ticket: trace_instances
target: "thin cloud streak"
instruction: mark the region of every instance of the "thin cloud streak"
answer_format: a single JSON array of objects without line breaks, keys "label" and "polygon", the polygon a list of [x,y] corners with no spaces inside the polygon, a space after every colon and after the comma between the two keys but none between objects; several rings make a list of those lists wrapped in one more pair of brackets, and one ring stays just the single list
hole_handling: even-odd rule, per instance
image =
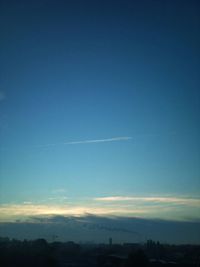
[{"label": "thin cloud streak", "polygon": [[116,202],[116,201],[120,202],[129,201],[138,201],[150,203],[163,203],[178,204],[196,206],[200,206],[200,199],[198,198],[192,198],[174,197],[145,197],[119,196],[107,196],[109,197],[104,197],[94,198],[95,201],[112,202]]},{"label": "thin cloud streak", "polygon": [[59,145],[71,145],[84,144],[101,143],[108,142],[127,141],[132,139],[132,137],[128,136],[120,136],[122,137],[117,137],[101,139],[95,139],[85,140],[75,141],[71,141],[59,143],[53,143],[42,145],[41,145],[36,146],[40,148],[45,147],[51,147]]},{"label": "thin cloud streak", "polygon": [[133,139],[131,138],[133,137],[128,137],[124,136],[126,137],[116,137],[104,139],[98,139],[88,140],[74,141],[63,143],[65,145],[83,144],[94,143],[112,142],[121,141],[125,141]]}]

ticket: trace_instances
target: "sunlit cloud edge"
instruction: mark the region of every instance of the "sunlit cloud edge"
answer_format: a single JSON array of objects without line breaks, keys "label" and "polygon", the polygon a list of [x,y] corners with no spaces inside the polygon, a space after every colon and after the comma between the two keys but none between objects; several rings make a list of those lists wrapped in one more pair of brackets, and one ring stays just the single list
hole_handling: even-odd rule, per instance
[{"label": "sunlit cloud edge", "polygon": [[57,199],[48,199],[42,203],[29,201],[25,201],[20,204],[13,203],[11,204],[0,204],[0,221],[14,221],[17,219],[24,219],[30,216],[51,216],[55,215],[66,216],[83,216],[86,214],[92,214],[102,216],[125,216],[147,218],[174,219],[172,220],[192,220],[200,210],[200,199],[196,198],[172,197],[161,197],[115,196],[107,196],[84,200],[75,203],[69,198],[65,197],[64,202],[56,202]]},{"label": "sunlit cloud edge", "polygon": [[149,196],[151,197],[131,196],[107,196],[105,197],[100,197],[94,198],[95,201],[106,202],[132,202],[137,201],[137,202],[156,203],[163,203],[180,204],[192,206],[200,206],[200,198],[182,197],[155,197]]}]

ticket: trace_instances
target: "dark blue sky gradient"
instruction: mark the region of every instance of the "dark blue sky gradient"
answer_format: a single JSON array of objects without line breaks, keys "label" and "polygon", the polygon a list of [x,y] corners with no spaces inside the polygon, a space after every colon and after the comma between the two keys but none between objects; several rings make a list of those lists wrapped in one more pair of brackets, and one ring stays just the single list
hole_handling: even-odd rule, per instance
[{"label": "dark blue sky gradient", "polygon": [[[68,196],[74,198],[74,203],[78,198],[117,195],[134,195],[165,194],[195,197],[199,196],[200,180],[200,126],[200,106],[199,73],[200,66],[199,1],[95,1],[1,1],[0,7],[1,42],[0,47],[0,90],[6,97],[0,101],[0,140],[1,190],[0,203],[18,203],[28,200],[48,199],[49,193],[58,188],[65,188]],[[63,142],[112,138],[112,137],[131,136],[131,140],[115,142],[73,145],[64,145]]]}]

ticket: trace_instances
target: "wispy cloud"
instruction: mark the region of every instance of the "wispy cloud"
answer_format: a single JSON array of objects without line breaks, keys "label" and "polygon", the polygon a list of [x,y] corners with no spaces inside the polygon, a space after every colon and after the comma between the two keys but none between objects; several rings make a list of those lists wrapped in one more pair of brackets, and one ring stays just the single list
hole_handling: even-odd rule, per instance
[{"label": "wispy cloud", "polygon": [[64,188],[59,188],[52,191],[53,194],[65,193],[68,191]]},{"label": "wispy cloud", "polygon": [[81,144],[96,143],[110,142],[123,141],[131,140],[132,138],[133,137],[123,136],[121,137],[117,137],[102,139],[94,139],[88,140],[74,141],[66,142],[63,144],[68,145]]},{"label": "wispy cloud", "polygon": [[87,214],[114,216],[125,216],[145,218],[153,218],[177,220],[187,220],[200,219],[200,198],[174,197],[160,197],[144,196],[146,197],[138,196],[111,196],[94,198],[80,199],[77,202],[64,196],[59,198],[55,197],[51,197],[46,201],[34,203],[34,202],[27,201],[21,204],[0,204],[0,221],[13,221],[17,219],[25,219],[30,216],[49,216],[53,215],[74,216],[81,216]]},{"label": "wispy cloud", "polygon": [[139,202],[154,203],[173,204],[195,206],[200,206],[200,200],[199,198],[175,197],[145,197],[127,196],[108,196],[106,197],[102,197],[94,198],[95,201],[112,202],[123,202],[128,201],[132,202],[136,201]]},{"label": "wispy cloud", "polygon": [[[45,204],[22,203],[24,204],[0,204],[0,221],[13,221],[17,219],[25,219],[30,216],[49,216],[53,215],[74,216],[81,216],[86,214],[103,215],[126,215],[127,211],[120,207],[114,207],[110,206],[105,207],[96,205],[97,206],[87,205],[71,205],[63,204],[57,205],[52,204],[52,205],[48,204],[44,205]],[[145,214],[149,211],[137,208],[135,209],[132,208],[131,212],[137,214]]]},{"label": "wispy cloud", "polygon": [[51,143],[43,145],[39,145],[36,147],[47,147],[45,148],[49,147],[53,147],[59,145],[73,145],[84,144],[101,143],[108,142],[112,142],[127,141],[132,139],[132,137],[128,136],[123,136],[119,137],[116,137],[100,139],[94,139],[82,140],[74,141],[70,141],[59,143]]}]

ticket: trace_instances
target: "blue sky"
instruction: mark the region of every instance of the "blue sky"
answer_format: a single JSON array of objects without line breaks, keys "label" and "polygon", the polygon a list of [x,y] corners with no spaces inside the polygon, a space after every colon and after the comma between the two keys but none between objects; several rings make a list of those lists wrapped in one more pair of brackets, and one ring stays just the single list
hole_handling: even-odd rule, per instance
[{"label": "blue sky", "polygon": [[[0,21],[2,41],[0,45],[1,56],[0,109],[0,198],[2,218],[7,220],[30,215],[27,211],[49,214],[74,214],[82,213],[110,214],[177,219],[199,219],[200,157],[200,126],[199,59],[199,1],[144,1],[1,1]],[[19,211],[14,217],[13,210]]]}]

